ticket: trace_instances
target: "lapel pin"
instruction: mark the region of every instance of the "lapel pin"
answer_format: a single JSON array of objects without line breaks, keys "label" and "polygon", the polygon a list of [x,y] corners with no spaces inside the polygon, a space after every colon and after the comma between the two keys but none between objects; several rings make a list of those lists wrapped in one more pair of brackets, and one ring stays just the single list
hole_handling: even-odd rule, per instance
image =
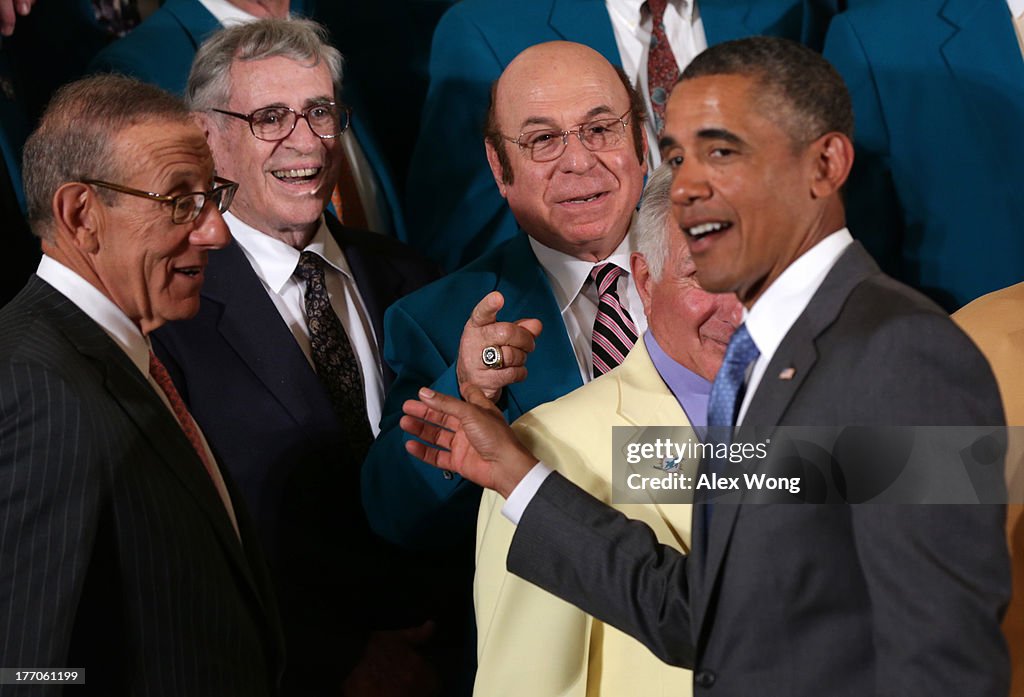
[{"label": "lapel pin", "polygon": [[796,372],[795,368],[791,367],[787,367],[779,373],[779,380],[791,380],[795,376]]}]

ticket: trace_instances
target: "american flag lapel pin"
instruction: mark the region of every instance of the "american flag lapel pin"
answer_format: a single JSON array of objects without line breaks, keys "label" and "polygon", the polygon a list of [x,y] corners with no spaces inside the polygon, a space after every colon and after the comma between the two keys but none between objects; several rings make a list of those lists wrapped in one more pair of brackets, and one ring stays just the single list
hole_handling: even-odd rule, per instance
[{"label": "american flag lapel pin", "polygon": [[780,372],[778,376],[780,380],[792,380],[796,373],[795,367],[787,367]]}]

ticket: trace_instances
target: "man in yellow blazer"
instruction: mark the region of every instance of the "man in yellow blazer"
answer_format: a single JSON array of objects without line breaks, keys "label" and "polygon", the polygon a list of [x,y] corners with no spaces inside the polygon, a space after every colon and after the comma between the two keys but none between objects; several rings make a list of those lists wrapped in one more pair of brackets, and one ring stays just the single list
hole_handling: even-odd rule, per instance
[{"label": "man in yellow blazer", "polygon": [[[638,251],[631,255],[631,268],[648,320],[648,331],[618,368],[554,402],[543,405],[522,416],[513,426],[524,445],[545,462],[558,462],[561,473],[606,503],[611,501],[612,426],[704,426],[711,382],[721,363],[728,341],[741,318],[741,306],[733,295],[712,295],[698,287],[685,241],[669,212],[670,170],[663,166],[650,178],[633,231]],[[474,591],[478,634],[478,668],[474,692],[475,697],[581,697],[631,695],[684,697],[692,693],[692,672],[663,664],[644,645],[506,571],[506,556],[515,528],[500,512],[505,501],[492,490],[485,490],[479,510]],[[617,504],[627,516],[645,521],[663,543],[689,551],[691,506],[659,504]]]},{"label": "man in yellow blazer", "polygon": [[[996,377],[1003,403],[1007,424],[1012,427],[1024,427],[1024,282],[977,298],[955,313],[952,317],[974,341],[988,360]],[[1002,623],[1011,654],[1012,678],[1011,697],[1024,697],[1024,506],[1019,503],[1019,493],[1024,487],[1024,471],[1010,471],[1009,482],[1011,497],[1007,510],[1007,533],[1012,566],[1013,596]],[[1019,462],[1024,448],[1024,428],[1010,428],[1010,463]]]}]

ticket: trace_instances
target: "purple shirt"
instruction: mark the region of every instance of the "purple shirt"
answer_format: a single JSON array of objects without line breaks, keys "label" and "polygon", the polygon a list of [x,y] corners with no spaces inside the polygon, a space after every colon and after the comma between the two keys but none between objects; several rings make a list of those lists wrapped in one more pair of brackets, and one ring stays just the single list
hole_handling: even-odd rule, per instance
[{"label": "purple shirt", "polygon": [[657,371],[686,414],[693,428],[702,439],[706,436],[707,412],[712,383],[683,366],[666,354],[654,338],[649,329],[644,335],[645,345]]}]

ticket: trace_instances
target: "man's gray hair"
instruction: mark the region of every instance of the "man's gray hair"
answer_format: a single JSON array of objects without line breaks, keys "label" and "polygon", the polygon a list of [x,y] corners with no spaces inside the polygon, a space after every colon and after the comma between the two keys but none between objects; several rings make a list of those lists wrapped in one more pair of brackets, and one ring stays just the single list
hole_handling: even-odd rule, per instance
[{"label": "man's gray hair", "polygon": [[[152,120],[191,124],[191,115],[181,100],[159,88],[125,76],[101,74],[64,85],[53,96],[36,129],[27,140],[23,153],[23,177],[29,223],[36,236],[52,242],[54,234],[52,204],[55,193],[65,183],[96,179],[119,182],[130,167],[114,146],[117,136],[129,127]],[[116,194],[99,189],[97,194],[110,204]]]},{"label": "man's gray hair", "polygon": [[340,98],[343,69],[342,54],[330,44],[326,28],[314,21],[298,18],[278,19],[259,19],[216,31],[201,45],[193,62],[185,93],[186,102],[193,111],[203,111],[215,108],[226,108],[231,96],[230,71],[233,61],[259,60],[276,57],[284,57],[314,67],[322,63],[327,65],[333,81],[335,102]]},{"label": "man's gray hair", "polygon": [[670,193],[673,176],[672,169],[666,164],[662,164],[649,177],[641,199],[634,237],[637,251],[645,257],[653,281],[660,281],[664,269],[668,250],[668,236],[667,223],[671,210]]}]

